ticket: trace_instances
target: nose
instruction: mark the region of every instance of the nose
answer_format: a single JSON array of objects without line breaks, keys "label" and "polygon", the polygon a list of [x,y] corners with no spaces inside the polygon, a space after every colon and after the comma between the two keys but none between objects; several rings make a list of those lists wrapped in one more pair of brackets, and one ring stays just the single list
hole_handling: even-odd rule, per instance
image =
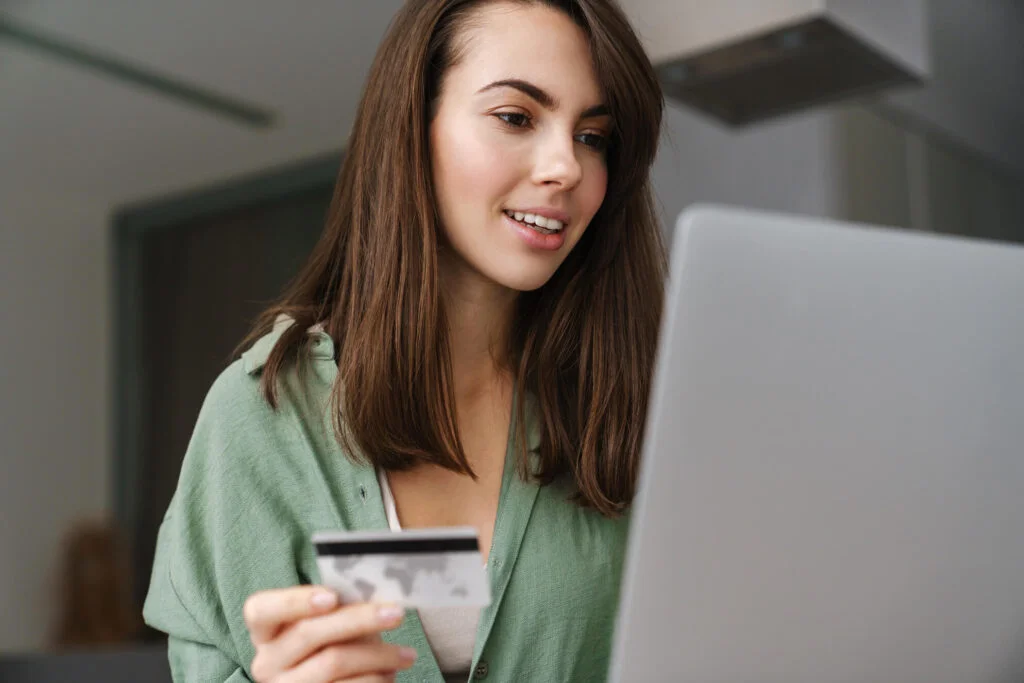
[{"label": "nose", "polygon": [[571,134],[555,133],[553,132],[542,140],[538,146],[534,167],[533,178],[536,183],[546,185],[554,185],[566,190],[575,188],[581,181],[584,170],[577,157],[577,152],[575,142]]}]

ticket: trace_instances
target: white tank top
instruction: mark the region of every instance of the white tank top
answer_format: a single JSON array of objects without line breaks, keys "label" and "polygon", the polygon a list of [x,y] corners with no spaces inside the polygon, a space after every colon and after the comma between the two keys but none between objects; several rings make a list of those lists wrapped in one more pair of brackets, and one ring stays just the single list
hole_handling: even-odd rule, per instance
[{"label": "white tank top", "polygon": [[[458,608],[450,607],[419,610],[419,616],[425,634],[440,668],[447,681],[464,681],[468,679],[471,667],[480,612],[480,608]],[[386,474],[383,470],[378,470],[378,478],[384,503],[386,516],[390,531],[401,531],[394,498]]]}]

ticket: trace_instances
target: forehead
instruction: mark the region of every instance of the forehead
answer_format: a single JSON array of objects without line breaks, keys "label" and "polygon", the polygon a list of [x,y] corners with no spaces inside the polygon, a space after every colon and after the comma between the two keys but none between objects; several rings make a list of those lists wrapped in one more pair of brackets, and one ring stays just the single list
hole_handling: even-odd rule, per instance
[{"label": "forehead", "polygon": [[493,81],[510,78],[517,78],[531,82],[571,105],[586,107],[602,102],[601,90],[596,76],[586,33],[564,12],[541,3],[518,3],[497,2],[485,4],[476,10],[460,29],[456,40],[461,59],[445,77],[446,85],[463,92],[473,92]]}]

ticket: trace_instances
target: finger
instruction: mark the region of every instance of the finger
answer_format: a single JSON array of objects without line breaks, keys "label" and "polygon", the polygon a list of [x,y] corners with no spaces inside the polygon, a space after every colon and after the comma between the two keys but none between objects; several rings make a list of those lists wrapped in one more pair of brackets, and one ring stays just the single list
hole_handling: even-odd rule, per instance
[{"label": "finger", "polygon": [[300,619],[325,613],[337,607],[339,603],[338,595],[334,591],[318,586],[296,586],[291,588],[268,590],[253,594],[246,601],[243,608],[244,619],[254,645],[265,643],[275,637],[282,627]]},{"label": "finger", "polygon": [[354,645],[371,645],[379,641],[379,632],[397,627],[404,617],[404,610],[393,605],[363,603],[344,607],[326,615],[300,620],[282,632],[275,641],[266,646],[268,656],[281,671],[290,668],[326,646],[344,643]]},{"label": "finger", "polygon": [[416,650],[382,643],[365,645],[333,645],[321,650],[285,673],[277,679],[277,683],[309,683],[341,679],[346,681],[350,678],[371,675],[391,674],[411,667],[416,657]]}]

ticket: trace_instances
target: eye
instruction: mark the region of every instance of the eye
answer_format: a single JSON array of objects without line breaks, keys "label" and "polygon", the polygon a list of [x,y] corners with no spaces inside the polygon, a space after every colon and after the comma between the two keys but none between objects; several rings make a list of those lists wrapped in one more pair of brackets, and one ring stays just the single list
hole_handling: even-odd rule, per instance
[{"label": "eye", "polygon": [[598,152],[603,152],[607,150],[608,144],[608,139],[606,136],[594,133],[583,133],[576,136],[576,140]]},{"label": "eye", "polygon": [[530,120],[529,116],[520,112],[501,112],[494,115],[512,128],[524,128],[529,124]]}]

